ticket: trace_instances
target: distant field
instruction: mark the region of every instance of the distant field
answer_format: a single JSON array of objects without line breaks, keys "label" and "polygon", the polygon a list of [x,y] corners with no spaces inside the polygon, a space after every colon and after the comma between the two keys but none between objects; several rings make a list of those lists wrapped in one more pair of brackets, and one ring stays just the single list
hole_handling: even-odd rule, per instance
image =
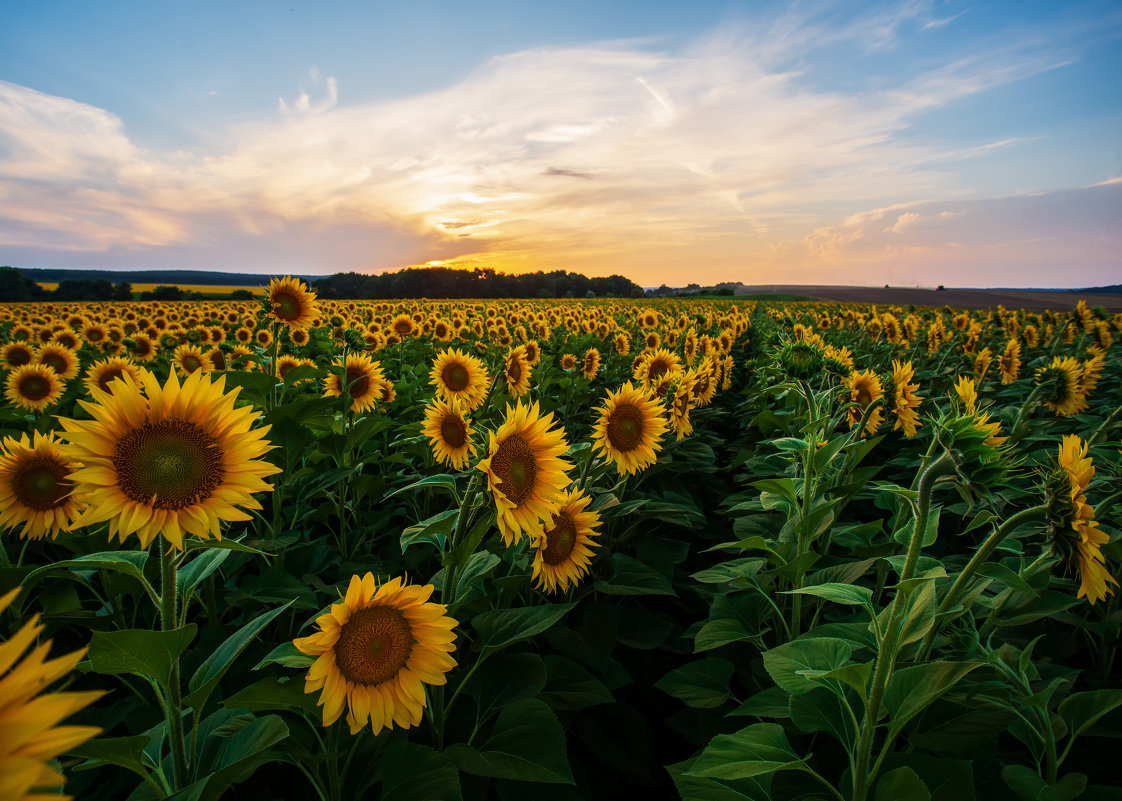
[{"label": "distant field", "polygon": [[[215,285],[209,284],[173,284],[186,292],[195,292],[207,294],[227,294],[240,289],[256,293],[263,291],[265,287],[255,286]],[[154,283],[133,283],[131,286],[134,293],[150,291],[161,285],[174,285],[165,283],[158,284]],[[37,282],[44,290],[53,291],[58,287],[58,282]]]}]

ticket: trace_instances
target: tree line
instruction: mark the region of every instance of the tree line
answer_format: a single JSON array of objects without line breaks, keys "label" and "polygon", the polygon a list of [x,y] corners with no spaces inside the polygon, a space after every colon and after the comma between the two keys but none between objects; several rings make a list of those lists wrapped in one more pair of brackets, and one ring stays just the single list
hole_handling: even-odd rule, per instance
[{"label": "tree line", "polygon": [[439,267],[405,268],[407,269],[375,275],[355,273],[338,273],[315,281],[313,287],[320,297],[336,299],[461,298],[536,298],[643,297],[643,288],[621,275],[590,278],[581,274],[560,270],[519,274],[505,274],[486,267],[469,270]]}]

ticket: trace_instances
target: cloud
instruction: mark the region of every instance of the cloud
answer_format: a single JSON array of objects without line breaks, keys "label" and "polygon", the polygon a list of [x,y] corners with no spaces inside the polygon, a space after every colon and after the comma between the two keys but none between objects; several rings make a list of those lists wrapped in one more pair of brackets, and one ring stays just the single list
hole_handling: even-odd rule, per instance
[{"label": "cloud", "polygon": [[823,264],[888,236],[901,248],[928,224],[926,207],[906,206],[918,198],[957,198],[972,190],[945,164],[1015,144],[1015,139],[952,149],[902,140],[916,115],[1055,65],[1052,53],[1016,46],[958,58],[871,90],[850,93],[819,88],[804,79],[805,62],[816,50],[844,45],[874,51],[893,48],[904,30],[931,21],[930,3],[913,2],[834,23],[798,8],[764,27],[728,27],[671,51],[632,41],[531,49],[498,57],[439,92],[361,104],[341,104],[338,81],[313,67],[293,99],[278,98],[278,114],[226,132],[219,150],[157,153],[134,146],[121,119],[104,110],[0,81],[0,251],[8,261],[43,259],[164,266],[197,259],[200,266],[264,270],[376,269],[437,260],[518,269],[561,267],[595,272],[633,270],[645,280],[672,282],[702,265],[712,280],[746,278],[751,265]]}]

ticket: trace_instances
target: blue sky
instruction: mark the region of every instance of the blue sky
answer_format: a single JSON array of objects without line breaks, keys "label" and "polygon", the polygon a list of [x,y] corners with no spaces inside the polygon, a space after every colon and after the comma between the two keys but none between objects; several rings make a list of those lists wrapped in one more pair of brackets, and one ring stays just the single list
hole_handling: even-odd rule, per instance
[{"label": "blue sky", "polygon": [[562,268],[597,274],[621,272],[644,284],[706,282],[1082,286],[1122,281],[1122,43],[1122,10],[1115,4],[921,2],[883,3],[290,3],[51,2],[10,5],[0,35],[0,262],[18,266],[215,269],[263,272],[377,271],[421,263],[487,265],[513,271]]}]

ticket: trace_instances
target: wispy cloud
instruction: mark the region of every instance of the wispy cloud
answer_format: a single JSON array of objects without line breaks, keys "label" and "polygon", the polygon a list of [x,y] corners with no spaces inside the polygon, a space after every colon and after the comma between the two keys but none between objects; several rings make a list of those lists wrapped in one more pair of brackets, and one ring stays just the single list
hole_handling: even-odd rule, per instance
[{"label": "wispy cloud", "polygon": [[[904,26],[931,27],[930,3],[913,2],[837,25],[800,9],[774,21],[770,28],[722,30],[673,52],[635,41],[528,50],[498,57],[443,91],[375,103],[341,104],[339,82],[313,67],[293,98],[278,98],[278,115],[229,132],[221,151],[153,153],[134,146],[121,120],[104,110],[0,81],[0,245],[8,252],[148,263],[152,266],[196,257],[208,265],[257,269],[373,269],[438,260],[530,269],[555,266],[592,271],[643,269],[645,280],[669,281],[704,264],[711,279],[751,278],[751,265],[820,264],[875,237],[895,237],[894,247],[905,247],[927,219],[923,209],[886,216],[884,210],[919,200],[956,198],[973,190],[955,174],[930,163],[976,157],[1021,141],[1014,138],[959,148],[903,142],[914,115],[1049,68],[1057,62],[1052,51],[1016,48],[961,57],[868,92],[814,89],[794,61],[842,41],[871,51],[892,48]],[[860,209],[878,209],[865,218],[836,221]]]}]

